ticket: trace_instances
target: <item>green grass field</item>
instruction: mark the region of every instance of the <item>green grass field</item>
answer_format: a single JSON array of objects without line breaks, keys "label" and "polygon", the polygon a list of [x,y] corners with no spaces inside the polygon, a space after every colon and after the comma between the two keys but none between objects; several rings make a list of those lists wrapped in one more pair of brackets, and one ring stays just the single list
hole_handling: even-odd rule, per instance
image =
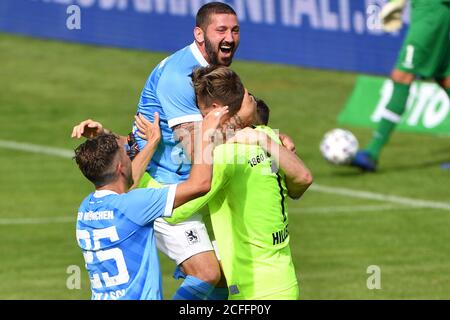
[{"label": "green grass field", "polygon": [[[423,208],[355,197],[352,193],[338,194],[332,188],[343,188],[429,201],[450,203],[450,172],[440,169],[440,161],[450,161],[450,139],[397,132],[384,153],[379,174],[360,174],[351,168],[330,166],[321,157],[318,146],[324,132],[336,126],[337,115],[351,92],[357,75],[353,74],[238,61],[232,65],[252,93],[265,99],[272,109],[271,125],[290,135],[295,139],[299,153],[314,174],[315,186],[299,201],[290,203],[290,223],[291,245],[303,299],[450,299],[450,213],[448,209]],[[72,150],[80,142],[69,139],[72,126],[85,118],[97,119],[117,132],[125,134],[129,131],[140,93],[148,74],[166,54],[96,47],[0,34],[0,141],[14,141]],[[0,299],[90,299],[89,283],[82,256],[75,239],[75,217],[80,202],[92,189],[70,158],[0,148],[0,260]],[[165,257],[161,257],[165,298],[170,299],[178,284],[170,277],[174,266]],[[67,269],[71,264],[81,267],[81,289],[70,290],[66,287]],[[370,264],[381,267],[381,290],[369,290],[366,285]],[[364,146],[370,136],[371,130],[350,127]]]}]

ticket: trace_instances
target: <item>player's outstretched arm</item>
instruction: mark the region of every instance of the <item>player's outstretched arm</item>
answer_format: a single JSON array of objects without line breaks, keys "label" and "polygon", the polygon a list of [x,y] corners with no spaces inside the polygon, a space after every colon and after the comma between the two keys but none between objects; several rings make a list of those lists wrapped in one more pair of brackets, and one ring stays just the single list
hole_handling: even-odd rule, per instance
[{"label": "player's outstretched arm", "polygon": [[204,117],[203,121],[198,123],[201,127],[201,130],[197,131],[200,136],[194,137],[193,139],[197,144],[193,159],[193,163],[188,180],[178,185],[175,197],[174,208],[175,208],[191,200],[204,195],[209,192],[211,187],[213,158],[212,153],[213,152],[212,143],[210,138],[214,131],[218,128],[221,119],[228,111],[228,107],[222,107],[214,110]]},{"label": "player's outstretched arm", "polygon": [[[155,121],[153,124],[141,115],[135,116],[138,127],[140,131],[138,134],[143,139],[148,140],[146,147],[138,153],[132,161],[132,174],[134,182],[133,186],[129,189],[135,188],[138,184],[144,173],[148,164],[156,149],[160,139],[161,135],[159,124],[159,114],[155,112]],[[100,134],[105,133],[109,134],[112,131],[103,127],[102,123],[89,119],[83,121],[74,127],[71,136],[73,138],[81,138],[82,136],[86,138],[92,138]],[[121,144],[127,144],[128,142],[126,136],[118,136]]]},{"label": "player's outstretched arm", "polygon": [[277,143],[264,133],[250,128],[245,128],[237,133],[233,138],[227,141],[227,143],[234,143],[257,144],[261,146],[282,169],[286,176],[286,182],[288,190],[288,194],[291,198],[296,199],[300,198],[312,183],[313,181],[312,175],[310,171],[296,154],[285,147]]},{"label": "player's outstretched arm", "polygon": [[185,153],[191,162],[194,156],[194,138],[197,122],[187,122],[175,126],[173,129],[175,139],[179,141]]},{"label": "player's outstretched arm", "polygon": [[103,125],[99,122],[95,121],[91,119],[88,119],[83,121],[74,127],[72,131],[71,138],[76,138],[78,139],[82,137],[82,136],[86,138],[92,138],[102,133],[108,132],[108,130],[103,128]]},{"label": "player's outstretched arm", "polygon": [[[103,125],[99,122],[91,119],[87,119],[79,123],[78,125],[74,126],[72,131],[71,138],[75,138],[78,139],[82,137],[89,138],[93,138],[103,133],[107,134],[111,134],[113,132],[112,131],[108,129],[103,127]],[[127,138],[128,137],[122,136],[118,136],[122,139],[126,140]]]},{"label": "player's outstretched arm", "polygon": [[153,123],[148,120],[140,114],[135,117],[135,123],[139,131],[137,131],[137,135],[143,139],[147,141],[146,145],[135,157],[132,162],[132,174],[134,183],[130,189],[135,188],[138,184],[146,170],[148,164],[152,157],[158,145],[161,138],[161,132],[159,124],[160,119],[159,115],[156,111],[154,114],[154,121]]},{"label": "player's outstretched arm", "polygon": [[269,148],[268,152],[273,154],[278,151],[279,153],[278,159],[280,159],[280,166],[286,174],[286,183],[288,191],[288,195],[293,199],[299,199],[309,187],[313,183],[313,179],[312,175],[310,171],[299,157],[294,153],[284,147],[279,145],[272,141]]}]

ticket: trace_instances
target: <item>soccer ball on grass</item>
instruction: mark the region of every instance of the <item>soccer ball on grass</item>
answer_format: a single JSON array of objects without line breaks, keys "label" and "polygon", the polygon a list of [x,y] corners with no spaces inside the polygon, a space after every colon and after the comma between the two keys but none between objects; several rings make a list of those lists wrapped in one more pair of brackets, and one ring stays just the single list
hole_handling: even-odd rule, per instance
[{"label": "soccer ball on grass", "polygon": [[354,135],[350,131],[343,129],[338,128],[330,131],[325,134],[321,142],[320,146],[320,150],[324,158],[329,162],[336,165],[341,165],[350,164],[353,158],[358,150],[359,145],[358,141]]}]

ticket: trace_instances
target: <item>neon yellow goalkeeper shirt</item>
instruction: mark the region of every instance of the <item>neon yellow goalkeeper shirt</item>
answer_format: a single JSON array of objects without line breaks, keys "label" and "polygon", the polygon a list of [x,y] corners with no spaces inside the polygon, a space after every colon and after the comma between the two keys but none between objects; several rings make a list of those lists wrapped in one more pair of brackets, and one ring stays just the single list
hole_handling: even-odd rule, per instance
[{"label": "neon yellow goalkeeper shirt", "polygon": [[[204,205],[208,204],[214,233],[223,269],[229,289],[229,299],[297,299],[299,291],[289,244],[290,237],[288,232],[287,191],[283,172],[277,169],[272,161],[259,146],[238,144],[223,144],[215,148],[212,186],[209,193],[174,210],[172,218],[165,219],[171,223],[177,223],[198,212]],[[270,127],[258,127],[257,129],[265,132],[279,143],[279,139]]]}]

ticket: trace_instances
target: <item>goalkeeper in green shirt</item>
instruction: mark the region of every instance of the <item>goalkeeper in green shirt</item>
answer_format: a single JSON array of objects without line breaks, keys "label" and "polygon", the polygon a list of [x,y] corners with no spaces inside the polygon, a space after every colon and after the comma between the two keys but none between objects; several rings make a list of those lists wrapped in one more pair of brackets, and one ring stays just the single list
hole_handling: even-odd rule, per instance
[{"label": "goalkeeper in green shirt", "polygon": [[[358,152],[353,160],[352,165],[366,171],[376,171],[378,162],[382,149],[387,143],[406,108],[410,87],[417,76],[435,79],[450,96],[450,0],[411,0],[411,24],[391,76],[394,83],[393,93],[380,122],[371,140],[365,149]],[[381,11],[381,21],[384,29],[388,32],[398,31],[402,25],[402,11],[407,0],[393,0],[386,4]]]},{"label": "goalkeeper in green shirt", "polygon": [[[230,300],[239,299],[297,299],[300,294],[289,245],[290,237],[288,228],[289,222],[287,197],[298,199],[306,190],[312,182],[312,177],[310,172],[296,154],[282,146],[278,137],[272,129],[266,126],[268,117],[268,108],[259,100],[259,111],[255,118],[259,124],[256,129],[248,128],[240,131],[225,144],[218,145],[214,151],[213,180],[211,190],[206,196],[190,202],[174,211],[171,219],[166,219],[171,223],[178,223],[208,205],[219,257],[228,287]],[[209,99],[211,103],[205,106],[205,96],[211,93],[210,89],[203,90],[197,86],[196,91],[199,106],[202,113],[210,111],[213,106],[218,107],[221,103]]]}]

